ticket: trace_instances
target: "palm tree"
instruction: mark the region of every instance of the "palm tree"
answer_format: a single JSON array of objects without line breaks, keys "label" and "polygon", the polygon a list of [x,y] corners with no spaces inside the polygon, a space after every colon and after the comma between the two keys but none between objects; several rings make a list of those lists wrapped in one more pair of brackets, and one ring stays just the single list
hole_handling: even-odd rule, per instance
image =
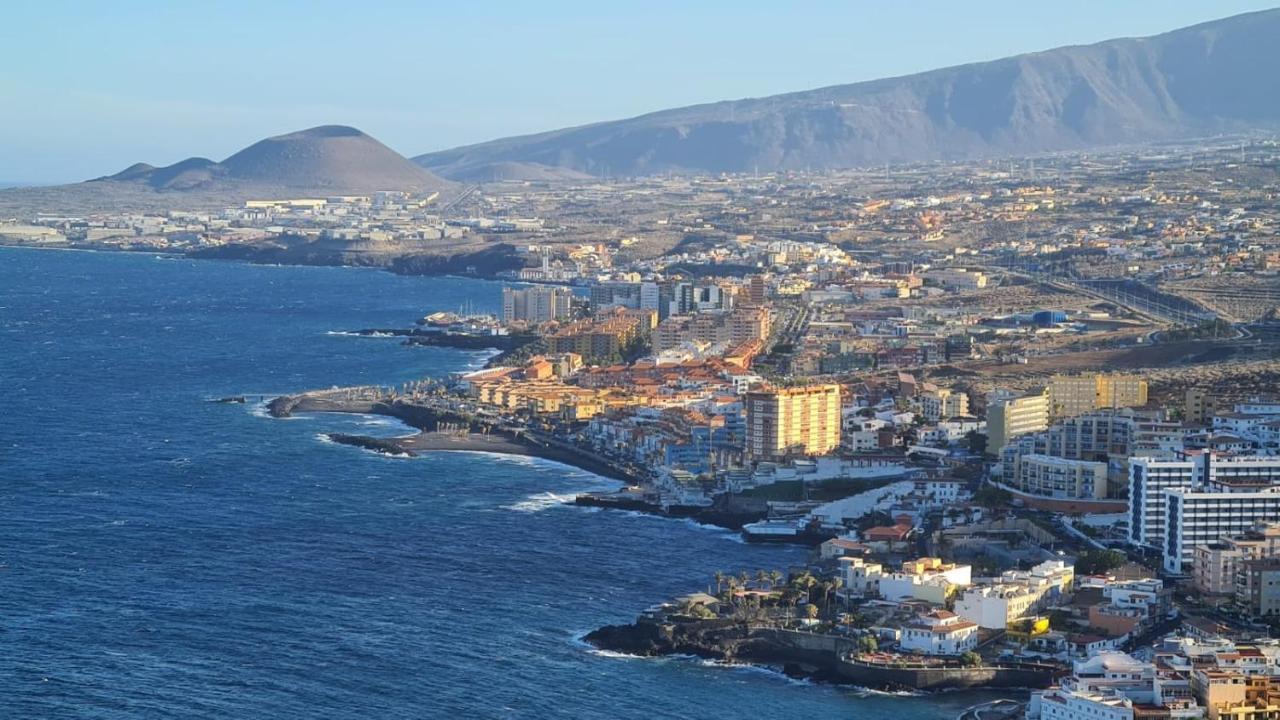
[{"label": "palm tree", "polygon": [[829,605],[830,595],[836,595],[843,584],[842,579],[838,577],[834,577],[829,583],[828,602],[828,614],[829,612]]},{"label": "palm tree", "polygon": [[770,583],[770,574],[766,571],[761,569],[756,572],[756,579],[758,587],[763,588],[766,584]]},{"label": "palm tree", "polygon": [[775,569],[775,570],[770,571],[769,575],[771,588],[776,588],[781,582],[783,576],[781,572]]},{"label": "palm tree", "polygon": [[725,573],[718,570],[713,575],[715,583],[717,597],[719,596],[726,578]]}]

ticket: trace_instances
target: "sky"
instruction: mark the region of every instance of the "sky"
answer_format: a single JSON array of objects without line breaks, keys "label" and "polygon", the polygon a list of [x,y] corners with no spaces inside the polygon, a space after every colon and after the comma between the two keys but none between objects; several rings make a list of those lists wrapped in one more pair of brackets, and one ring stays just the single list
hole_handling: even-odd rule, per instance
[{"label": "sky", "polygon": [[195,155],[219,160],[264,137],[324,124],[354,125],[408,156],[502,137],[620,118],[688,104],[767,95],[897,75],[1116,37],[1148,35],[1270,6],[1279,0],[1077,0],[1072,3],[993,0],[805,1],[710,0],[463,2],[393,1],[145,2],[138,0],[5,0],[0,3],[0,182],[65,183],[110,174],[140,160],[161,166]]}]

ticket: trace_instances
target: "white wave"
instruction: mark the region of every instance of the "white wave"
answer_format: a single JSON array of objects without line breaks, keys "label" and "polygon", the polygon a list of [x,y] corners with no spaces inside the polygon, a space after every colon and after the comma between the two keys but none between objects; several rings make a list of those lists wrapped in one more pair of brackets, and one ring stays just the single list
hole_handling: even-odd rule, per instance
[{"label": "white wave", "polygon": [[314,437],[320,442],[324,444],[338,444],[331,439],[327,433],[317,433]]},{"label": "white wave", "polygon": [[740,533],[731,529],[709,524],[697,522],[695,519],[686,517],[672,517],[655,513],[635,510],[621,510],[620,513],[628,517],[652,519],[662,521],[681,523],[691,528],[714,533],[734,542],[746,544]]},{"label": "white wave", "polygon": [[502,509],[528,513],[537,512],[558,506],[572,504],[576,498],[576,494],[559,495],[549,492],[545,492],[528,496],[525,500],[507,505],[502,505]]},{"label": "white wave", "polygon": [[795,678],[776,668],[766,665],[706,659],[701,659],[699,664],[705,667],[721,668],[740,672],[760,674],[776,679],[782,680],[790,684],[804,686],[812,686],[813,682],[807,678]]},{"label": "white wave", "polygon": [[847,688],[850,692],[859,697],[870,697],[874,696],[883,697],[923,697],[929,695],[923,691],[915,690],[879,690],[856,685],[852,685]]},{"label": "white wave", "polygon": [[617,659],[640,660],[649,660],[656,659],[652,657],[619,652],[597,648],[593,648],[588,652],[599,657]]},{"label": "white wave", "polygon": [[346,331],[331,331],[324,333],[329,336],[352,337],[387,338],[392,338],[397,337],[396,334],[387,332],[371,332],[365,333]]}]

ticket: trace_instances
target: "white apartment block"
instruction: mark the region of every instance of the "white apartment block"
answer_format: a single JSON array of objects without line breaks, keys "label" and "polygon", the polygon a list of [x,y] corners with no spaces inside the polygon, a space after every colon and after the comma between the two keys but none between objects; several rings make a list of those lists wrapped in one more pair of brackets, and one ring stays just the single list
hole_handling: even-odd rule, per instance
[{"label": "white apartment block", "polygon": [[[1219,456],[1209,451],[1181,460],[1159,460],[1152,458],[1134,458],[1130,464],[1130,542],[1159,549],[1165,557],[1165,569],[1180,574],[1184,563],[1190,565],[1195,545],[1211,543],[1226,535],[1242,533],[1258,521],[1278,519],[1271,515],[1273,506],[1280,498],[1270,487],[1280,483],[1280,458],[1248,456]],[[1170,507],[1168,499],[1180,491],[1176,508]],[[1175,519],[1179,523],[1173,537],[1168,530]]]},{"label": "white apartment block", "polygon": [[1184,570],[1190,570],[1196,546],[1214,542],[1224,537],[1242,533],[1261,521],[1271,522],[1280,521],[1280,485],[1265,486],[1213,483],[1203,491],[1184,487],[1165,490],[1166,522],[1164,543],[1161,548],[1164,570],[1172,574],[1182,574]]}]

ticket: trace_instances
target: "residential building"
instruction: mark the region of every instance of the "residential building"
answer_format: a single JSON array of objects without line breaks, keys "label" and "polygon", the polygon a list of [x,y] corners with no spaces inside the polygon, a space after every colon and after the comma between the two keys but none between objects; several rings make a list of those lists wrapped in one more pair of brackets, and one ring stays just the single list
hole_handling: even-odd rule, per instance
[{"label": "residential building", "polygon": [[1146,380],[1132,375],[1097,373],[1099,374],[1069,376],[1059,375],[1052,378],[1047,387],[1050,405],[1050,413],[1055,417],[1069,417],[1100,409],[1145,406],[1148,400],[1148,384]]},{"label": "residential building", "polygon": [[976,648],[978,639],[978,625],[947,610],[939,609],[922,615],[902,628],[899,644],[900,649],[909,652],[918,652],[928,655],[958,655]]},{"label": "residential building", "polygon": [[826,455],[840,446],[841,415],[840,410],[840,386],[833,384],[800,387],[750,391],[745,396],[747,419],[747,454],[754,458],[776,458],[791,455]]},{"label": "residential building", "polygon": [[1009,486],[1021,492],[1057,499],[1101,499],[1107,497],[1108,467],[1106,463],[1081,460],[1074,460],[1037,454],[1029,454],[1010,457],[1013,466],[1004,468],[1003,476]]},{"label": "residential building", "polygon": [[1178,460],[1159,460],[1152,458],[1134,458],[1130,464],[1130,495],[1129,500],[1130,542],[1161,550],[1166,571],[1177,574],[1191,569],[1197,545],[1217,542],[1225,536],[1243,533],[1258,521],[1280,520],[1280,458],[1270,457],[1218,455],[1212,452],[1196,452]]},{"label": "residential building", "polygon": [[1022,584],[995,584],[970,587],[956,600],[955,610],[960,616],[986,629],[1003,630],[1011,623],[1027,616],[1038,602],[1039,596],[1036,591]]},{"label": "residential building", "polygon": [[1189,388],[1185,393],[1183,413],[1183,418],[1187,423],[1200,424],[1206,423],[1212,417],[1216,410],[1216,401],[1207,390],[1200,388]]},{"label": "residential building", "polygon": [[1174,720],[1197,720],[1205,717],[1205,710],[1197,703],[1188,680],[1180,674],[1138,660],[1124,653],[1104,649],[1075,662],[1072,675],[1061,680],[1058,686],[1031,695],[1025,715],[1028,720],[1131,720],[1150,718]]},{"label": "residential building", "polygon": [[1244,561],[1237,573],[1236,601],[1239,608],[1254,617],[1269,618],[1280,614],[1280,559],[1270,558]]},{"label": "residential building", "polygon": [[988,441],[987,453],[999,456],[1001,451],[1012,439],[1030,433],[1040,432],[1048,428],[1049,410],[1049,398],[1044,392],[1020,397],[995,397],[988,403],[987,418]]},{"label": "residential building", "polygon": [[1165,498],[1167,522],[1161,547],[1164,570],[1172,574],[1180,574],[1190,569],[1194,559],[1194,550],[1197,545],[1218,541],[1225,536],[1242,533],[1259,521],[1280,522],[1280,485],[1261,485],[1232,482],[1214,482],[1206,485],[1203,490],[1190,487],[1171,488],[1165,491]]},{"label": "residential building", "polygon": [[1235,593],[1237,573],[1241,570],[1242,563],[1250,560],[1280,558],[1280,524],[1256,523],[1252,529],[1240,535],[1230,536],[1196,546],[1193,552],[1192,575],[1196,588],[1206,595],[1231,595]]},{"label": "residential building", "polygon": [[1280,689],[1275,686],[1276,678],[1260,675],[1249,675],[1241,672],[1211,667],[1201,667],[1192,669],[1190,675],[1191,685],[1209,720],[1280,720]]},{"label": "residential building", "polygon": [[534,325],[552,321],[565,319],[571,317],[571,291],[564,288],[548,286],[535,286],[527,288],[503,287],[503,321],[508,324],[521,321]]},{"label": "residential building", "polygon": [[564,325],[546,338],[551,353],[574,353],[597,362],[617,362],[633,342],[648,334],[656,322],[656,313],[652,310],[632,310],[616,307],[591,319],[586,319]]},{"label": "residential building", "polygon": [[922,413],[927,420],[935,423],[948,418],[969,415],[969,399],[967,394],[946,388],[938,388],[919,396]]}]

